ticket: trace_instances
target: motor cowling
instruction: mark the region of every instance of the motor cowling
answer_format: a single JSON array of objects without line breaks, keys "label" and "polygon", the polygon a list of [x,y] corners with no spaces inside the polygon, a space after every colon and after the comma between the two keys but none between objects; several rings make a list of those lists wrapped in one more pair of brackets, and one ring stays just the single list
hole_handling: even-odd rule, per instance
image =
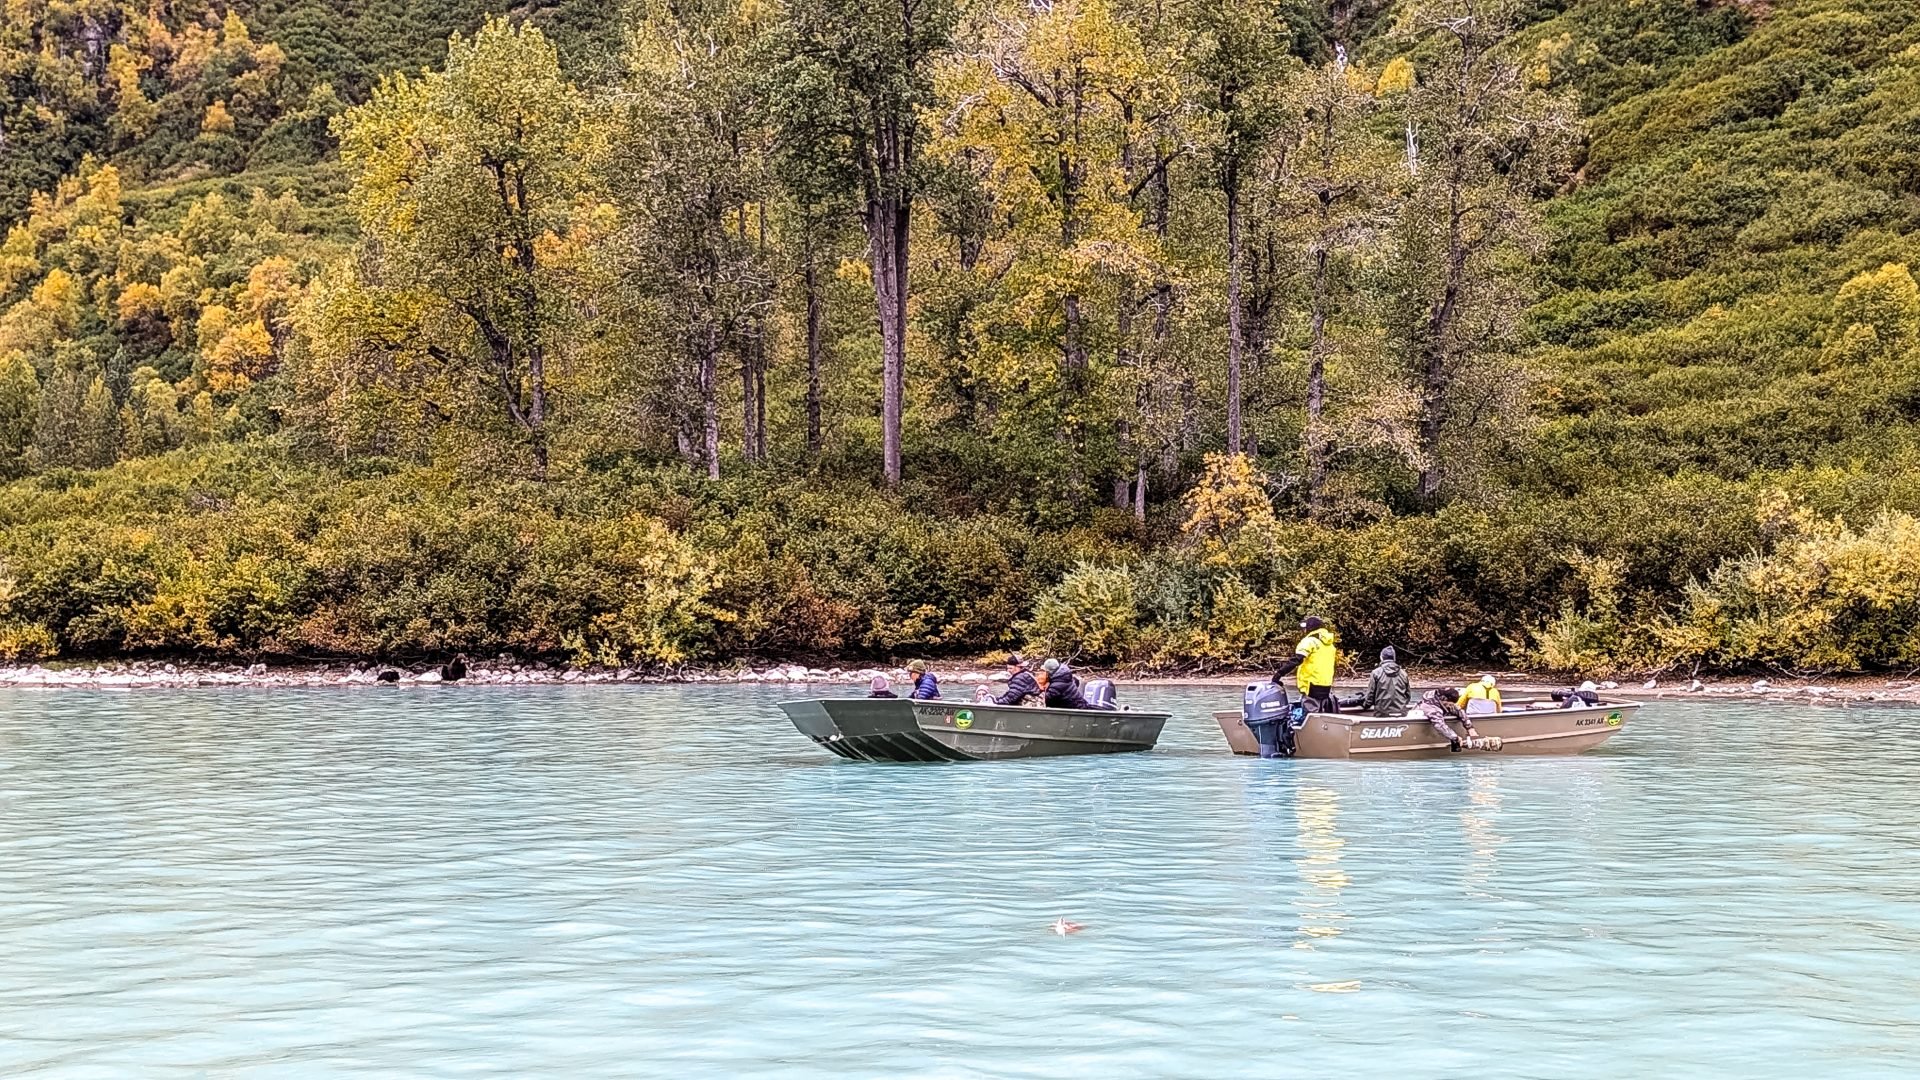
[{"label": "motor cowling", "polygon": [[1243,699],[1242,721],[1257,740],[1262,758],[1293,757],[1295,750],[1294,732],[1302,725],[1304,717],[1283,685],[1268,682],[1248,684]]},{"label": "motor cowling", "polygon": [[1102,710],[1117,710],[1115,688],[1112,681],[1105,679],[1094,679],[1082,684],[1082,696],[1090,708]]}]

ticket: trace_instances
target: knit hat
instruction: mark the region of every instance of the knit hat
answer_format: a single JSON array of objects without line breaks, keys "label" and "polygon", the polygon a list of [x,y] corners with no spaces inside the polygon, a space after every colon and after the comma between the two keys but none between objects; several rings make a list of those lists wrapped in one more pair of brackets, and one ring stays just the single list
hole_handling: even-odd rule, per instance
[{"label": "knit hat", "polygon": [[1392,662],[1397,662],[1397,654],[1395,648],[1389,645],[1381,650],[1380,655],[1380,659],[1383,663]]},{"label": "knit hat", "polygon": [[917,675],[926,673],[928,669],[927,663],[923,660],[915,660],[910,662],[906,669],[910,672]]},{"label": "knit hat", "polygon": [[1042,665],[1042,669],[1049,674],[1056,673],[1062,665],[1058,659],[1054,658],[1048,658]]},{"label": "knit hat", "polygon": [[877,675],[872,678],[870,685],[873,691],[884,691],[890,688],[890,680],[884,675]]},{"label": "knit hat", "polygon": [[1578,692],[1589,693],[1597,693],[1597,687],[1595,683],[1589,680],[1581,683],[1578,688]]}]

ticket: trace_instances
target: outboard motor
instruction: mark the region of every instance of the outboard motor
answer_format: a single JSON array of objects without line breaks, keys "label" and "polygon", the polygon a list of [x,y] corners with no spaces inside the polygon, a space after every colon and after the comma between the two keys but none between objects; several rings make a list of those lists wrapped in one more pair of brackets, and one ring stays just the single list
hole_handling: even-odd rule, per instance
[{"label": "outboard motor", "polygon": [[1267,682],[1249,684],[1243,698],[1243,722],[1256,738],[1262,758],[1289,758],[1295,755],[1294,733],[1304,724],[1304,711],[1290,700],[1287,689],[1279,684]]},{"label": "outboard motor", "polygon": [[1082,684],[1082,696],[1091,709],[1114,711],[1118,708],[1115,703],[1115,688],[1113,682],[1107,679],[1095,679]]}]

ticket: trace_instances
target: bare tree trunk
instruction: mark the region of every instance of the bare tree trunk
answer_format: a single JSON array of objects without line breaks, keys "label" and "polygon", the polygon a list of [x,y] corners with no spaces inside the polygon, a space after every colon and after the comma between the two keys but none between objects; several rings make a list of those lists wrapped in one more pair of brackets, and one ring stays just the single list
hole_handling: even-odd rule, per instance
[{"label": "bare tree trunk", "polygon": [[755,384],[755,400],[756,404],[754,420],[755,440],[755,460],[763,462],[768,458],[766,375],[767,365],[764,337],[756,345]]},{"label": "bare tree trunk", "polygon": [[525,352],[528,358],[527,384],[525,390],[529,398],[523,408],[519,401],[522,388],[513,384],[511,376],[503,376],[512,412],[517,412],[529,436],[538,477],[544,481],[547,475],[548,457],[544,426],[547,411],[546,390],[544,379],[544,345],[540,331],[542,325],[532,229],[527,208],[529,202],[524,174],[516,170],[510,194],[505,166],[498,166],[493,169],[501,205],[512,217],[517,234],[514,259],[525,280],[518,296],[527,336]]},{"label": "bare tree trunk", "polygon": [[[1131,347],[1133,294],[1130,284],[1122,284],[1116,315],[1116,366],[1124,370],[1137,368],[1137,360]],[[1114,432],[1118,456],[1123,463],[1139,454],[1135,447],[1131,423],[1123,416],[1115,419]],[[1113,478],[1113,505],[1124,512],[1131,505],[1130,477],[1123,467]],[[1136,374],[1136,386],[1144,383]],[[1140,397],[1136,389],[1136,401]]]},{"label": "bare tree trunk", "polygon": [[883,356],[882,421],[883,473],[886,486],[896,489],[902,481],[901,436],[904,405],[904,379],[907,320],[910,207],[902,197],[888,195],[869,204],[867,214],[870,254]]},{"label": "bare tree trunk", "polygon": [[809,247],[803,270],[806,299],[806,342],[808,373],[806,401],[806,451],[809,458],[817,459],[823,450],[822,413],[822,362],[824,323],[824,299],[814,252]]},{"label": "bare tree trunk", "polygon": [[1236,455],[1242,452],[1242,371],[1244,346],[1241,303],[1242,251],[1238,164],[1229,160],[1222,185],[1225,198],[1227,243],[1227,308],[1228,330],[1227,413],[1227,453]]},{"label": "bare tree trunk", "polygon": [[1065,382],[1069,409],[1075,397],[1084,391],[1088,366],[1085,319],[1081,306],[1079,295],[1070,293],[1064,297],[1063,303],[1065,316],[1064,365],[1067,378]]},{"label": "bare tree trunk", "polygon": [[[1311,335],[1308,360],[1306,413],[1304,429],[1307,507],[1309,515],[1318,518],[1325,512],[1324,498],[1328,467],[1328,451],[1323,419],[1326,393],[1326,368],[1330,347],[1327,326],[1330,297],[1330,248],[1333,241],[1332,204],[1336,194],[1333,182],[1336,92],[1330,85],[1322,102],[1320,159],[1321,171],[1316,201],[1319,231],[1313,250]],[[1337,46],[1337,55],[1344,57],[1344,46]]]},{"label": "bare tree trunk", "polygon": [[1307,462],[1306,479],[1308,511],[1311,516],[1319,517],[1324,510],[1323,501],[1327,472],[1327,449],[1323,421],[1326,392],[1326,363],[1329,347],[1326,325],[1327,321],[1329,256],[1323,236],[1314,253],[1313,304],[1307,378],[1304,439]]},{"label": "bare tree trunk", "polygon": [[[1162,271],[1157,276],[1153,292],[1152,306],[1154,311],[1151,342],[1153,381],[1165,378],[1173,296],[1172,284]],[[1171,188],[1166,161],[1160,161],[1151,185],[1153,194],[1151,221],[1156,238],[1164,249],[1170,226]],[[1133,509],[1136,522],[1144,526],[1146,519],[1149,463],[1143,446],[1136,462]],[[1174,476],[1177,461],[1161,428],[1163,473],[1170,477]],[[1143,383],[1140,400],[1142,417],[1147,416],[1158,387]]]},{"label": "bare tree trunk", "polygon": [[705,329],[699,365],[698,382],[702,411],[703,452],[708,478],[713,481],[720,479],[719,418],[716,383],[718,368],[719,348],[717,327],[709,320]]},{"label": "bare tree trunk", "polygon": [[749,463],[756,460],[756,438],[754,421],[756,413],[754,360],[751,343],[742,343],[739,353],[740,363],[739,368],[743,393],[742,410],[743,427],[742,432],[742,455]]},{"label": "bare tree trunk", "polygon": [[540,480],[547,479],[549,456],[545,426],[547,410],[547,396],[544,381],[544,348],[537,345],[529,351],[530,405],[528,410],[529,428],[536,473]]},{"label": "bare tree trunk", "polygon": [[1461,294],[1464,288],[1469,250],[1464,234],[1465,211],[1462,206],[1465,183],[1458,147],[1453,150],[1454,163],[1448,180],[1447,207],[1448,228],[1446,277],[1440,297],[1435,300],[1426,319],[1419,348],[1422,380],[1421,408],[1417,431],[1422,460],[1417,489],[1419,501],[1430,507],[1438,504],[1444,483],[1441,443],[1449,411],[1452,373],[1448,361],[1448,340],[1458,315]]},{"label": "bare tree trunk", "polygon": [[[1089,360],[1086,339],[1086,320],[1078,292],[1069,292],[1062,299],[1064,320],[1062,348],[1063,378],[1062,422],[1059,436],[1068,459],[1062,475],[1070,498],[1082,498],[1087,480],[1084,470],[1084,438],[1077,415],[1089,381]],[[1063,251],[1071,251],[1077,239],[1078,192],[1080,184],[1080,167],[1071,154],[1058,153],[1057,162],[1061,175],[1061,224],[1060,237]]]},{"label": "bare tree trunk", "polygon": [[1423,388],[1417,433],[1422,456],[1416,493],[1422,504],[1431,507],[1438,504],[1443,482],[1443,471],[1440,457],[1442,432],[1445,420],[1447,395],[1444,354],[1438,347],[1428,346],[1423,365]]},{"label": "bare tree trunk", "polygon": [[682,410],[675,410],[682,413],[675,418],[674,431],[676,450],[680,458],[690,466],[698,465],[699,457],[694,446],[689,423]]}]

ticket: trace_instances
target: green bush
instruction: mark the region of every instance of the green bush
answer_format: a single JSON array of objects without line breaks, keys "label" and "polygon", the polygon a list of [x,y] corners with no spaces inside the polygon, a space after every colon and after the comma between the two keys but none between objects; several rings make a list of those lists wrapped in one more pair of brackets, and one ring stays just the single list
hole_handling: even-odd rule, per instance
[{"label": "green bush", "polygon": [[1154,654],[1157,639],[1136,594],[1136,572],[1129,567],[1082,564],[1072,569],[1058,585],[1039,595],[1031,617],[1020,625],[1020,631],[1034,652],[1088,662],[1131,663]]}]

